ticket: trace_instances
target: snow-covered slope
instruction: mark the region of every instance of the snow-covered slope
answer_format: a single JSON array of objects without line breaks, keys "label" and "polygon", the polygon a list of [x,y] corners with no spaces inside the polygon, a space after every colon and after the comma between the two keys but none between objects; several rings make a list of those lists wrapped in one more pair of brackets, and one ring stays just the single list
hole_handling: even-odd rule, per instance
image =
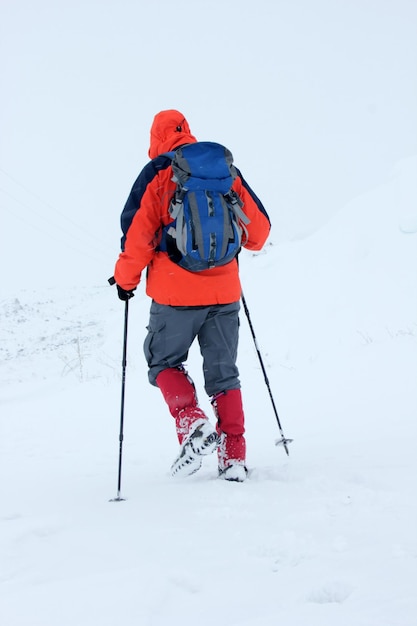
[{"label": "snow-covered slope", "polygon": [[[389,183],[347,205],[334,219],[309,239],[278,245],[272,240],[261,254],[242,254],[241,267],[244,290],[285,435],[294,438],[289,458],[274,444],[278,431],[249,330],[242,312],[240,364],[247,419],[248,461],[252,471],[249,481],[240,485],[217,481],[215,458],[208,458],[200,472],[185,480],[172,480],[167,473],[177,447],[173,423],[156,389],[148,386],[142,348],[149,303],[141,287],[131,304],[122,486],[125,502],[108,503],[116,495],[123,307],[110,287],[22,291],[0,303],[1,339],[1,443],[0,582],[2,625],[17,626],[209,625],[364,626],[415,626],[417,619],[415,583],[417,573],[416,494],[417,255],[416,158],[400,162]],[[200,391],[201,405],[211,411],[203,393],[198,350],[193,350],[188,365]]]}]

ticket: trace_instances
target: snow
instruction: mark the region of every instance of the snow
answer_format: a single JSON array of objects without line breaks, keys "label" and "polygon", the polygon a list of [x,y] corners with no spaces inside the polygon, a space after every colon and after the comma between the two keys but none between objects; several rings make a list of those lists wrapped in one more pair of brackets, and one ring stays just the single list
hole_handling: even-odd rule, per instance
[{"label": "snow", "polygon": [[[207,8],[188,1],[148,3],[80,1],[65,4],[19,0],[1,5],[4,92],[1,102],[0,188],[2,289],[0,299],[0,620],[6,626],[209,626],[335,626],[417,626],[417,533],[417,424],[417,156],[415,4],[407,1],[333,3],[327,0],[286,2],[215,0]],[[250,476],[242,485],[218,480],[215,456],[207,457],[200,472],[186,479],[171,479],[168,470],[178,451],[174,425],[158,390],[149,385],[142,349],[150,304],[141,285],[130,305],[121,502],[111,502],[117,492],[124,306],[107,283],[118,251],[118,218],[131,184],[145,160],[150,122],[155,112],[168,107],[184,109],[198,138],[223,142],[231,148],[239,166],[269,209],[274,230],[263,252],[240,254],[243,289],[285,436],[293,439],[288,456],[275,442],[280,435],[243,308],[239,360],[245,408]],[[167,45],[180,18],[183,31],[205,42],[215,26],[221,46],[207,53],[202,45],[189,60],[193,78],[188,90],[179,91],[178,54],[189,52],[177,44]],[[187,366],[199,390],[200,404],[212,418],[211,406],[204,394],[199,349],[194,345]],[[233,106],[206,95],[210,84],[230,95]]]},{"label": "snow", "polygon": [[[206,458],[201,472],[186,479],[172,479],[168,472],[177,448],[172,421],[156,389],[148,385],[141,349],[149,302],[140,288],[130,307],[122,486],[123,502],[108,502],[116,496],[123,309],[112,288],[26,290],[1,302],[2,505],[0,514],[2,621],[9,626],[145,624],[286,624],[412,626],[417,620],[415,586],[417,570],[416,501],[417,462],[415,457],[417,346],[416,232],[404,234],[399,189],[412,191],[417,158],[398,163],[396,174],[385,185],[353,201],[310,238],[276,246],[272,239],[261,254],[242,254],[242,276],[247,301],[285,435],[294,438],[288,459],[282,447],[273,445],[279,434],[250,333],[242,311],[240,365],[246,410],[250,477],[243,485],[217,480],[215,457]],[[187,365],[202,390],[199,353],[194,350]],[[201,396],[202,406],[210,411],[207,399]]]}]

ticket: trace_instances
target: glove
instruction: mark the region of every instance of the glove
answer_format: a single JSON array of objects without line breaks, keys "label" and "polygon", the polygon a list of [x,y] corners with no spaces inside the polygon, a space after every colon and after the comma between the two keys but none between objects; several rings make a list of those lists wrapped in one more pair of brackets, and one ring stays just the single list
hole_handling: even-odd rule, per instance
[{"label": "glove", "polygon": [[135,288],[130,290],[126,290],[121,287],[117,284],[117,288],[119,300],[126,301],[134,297],[134,294]]}]

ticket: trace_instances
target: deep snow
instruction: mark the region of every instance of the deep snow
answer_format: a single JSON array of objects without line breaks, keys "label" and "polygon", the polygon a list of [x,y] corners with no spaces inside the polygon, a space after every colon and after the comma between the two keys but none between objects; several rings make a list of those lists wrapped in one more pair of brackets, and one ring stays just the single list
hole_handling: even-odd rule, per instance
[{"label": "deep snow", "polygon": [[[114,290],[104,285],[72,290],[60,288],[26,290],[1,301],[1,464],[0,563],[1,623],[10,626],[174,625],[285,626],[415,626],[417,622],[415,583],[417,574],[416,493],[417,256],[416,157],[399,162],[387,183],[348,204],[327,225],[303,241],[276,244],[272,236],[263,253],[240,255],[244,290],[286,437],[294,437],[289,457],[273,444],[279,433],[243,311],[239,362],[247,417],[248,463],[253,472],[245,484],[229,484],[217,479],[215,457],[207,458],[201,471],[188,479],[173,479],[167,474],[177,447],[172,421],[156,389],[148,386],[142,348],[149,303],[141,286],[130,307],[122,492],[125,502],[109,503],[116,496],[123,310]],[[202,407],[211,410],[202,390],[199,353],[193,349],[187,366],[199,389]]]}]

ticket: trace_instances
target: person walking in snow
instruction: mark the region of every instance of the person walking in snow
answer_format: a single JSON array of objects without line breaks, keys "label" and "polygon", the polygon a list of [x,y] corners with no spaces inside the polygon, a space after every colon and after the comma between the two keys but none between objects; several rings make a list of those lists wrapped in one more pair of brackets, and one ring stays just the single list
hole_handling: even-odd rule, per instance
[{"label": "person walking in snow", "polygon": [[[244,481],[247,474],[244,417],[237,359],[241,289],[237,258],[219,267],[196,272],[183,269],[158,247],[161,229],[173,220],[168,210],[177,187],[173,179],[172,160],[166,153],[182,146],[197,142],[183,114],[175,110],[165,110],[155,115],[150,132],[149,162],[142,170],[133,186],[121,216],[122,238],[122,251],[116,263],[114,274],[119,298],[124,301],[130,299],[140,281],[142,272],[146,268],[146,293],[152,299],[148,329],[144,344],[144,351],[148,366],[149,382],[160,389],[175,423],[180,449],[178,456],[172,467],[172,474],[187,475],[196,472],[202,466],[202,457],[217,450],[219,476],[227,480]],[[243,202],[243,211],[248,220],[246,236],[241,245],[250,250],[260,250],[269,236],[270,220],[261,202],[236,168],[237,175],[232,187]],[[204,386],[214,409],[216,425],[212,425],[207,416],[199,406],[195,386],[184,366],[191,345],[197,337],[203,360]]]}]

